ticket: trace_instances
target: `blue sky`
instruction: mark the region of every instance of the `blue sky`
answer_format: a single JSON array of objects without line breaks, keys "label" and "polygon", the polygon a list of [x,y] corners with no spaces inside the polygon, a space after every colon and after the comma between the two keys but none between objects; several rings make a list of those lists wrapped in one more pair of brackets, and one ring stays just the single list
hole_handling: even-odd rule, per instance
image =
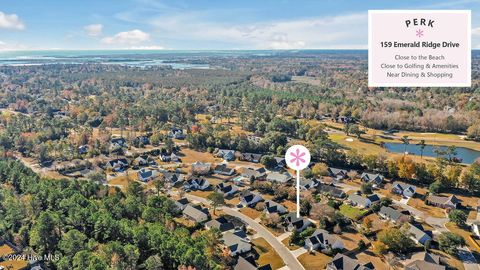
[{"label": "blue sky", "polygon": [[480,12],[480,0],[422,1],[398,0],[321,0],[234,0],[213,1],[201,0],[181,0],[173,1],[151,0],[5,0],[0,3],[0,50],[25,49],[172,49],[268,49],[367,48],[367,9],[472,9],[472,24],[473,32],[472,47],[476,48],[480,47]]}]

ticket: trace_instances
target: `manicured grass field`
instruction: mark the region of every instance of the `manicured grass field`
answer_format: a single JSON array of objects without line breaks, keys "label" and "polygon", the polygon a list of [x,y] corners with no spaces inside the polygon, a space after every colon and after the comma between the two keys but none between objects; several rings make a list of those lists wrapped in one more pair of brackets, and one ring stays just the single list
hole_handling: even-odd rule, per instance
[{"label": "manicured grass field", "polygon": [[345,204],[342,204],[340,207],[340,212],[347,217],[353,220],[357,220],[367,213],[369,211],[361,209]]},{"label": "manicured grass field", "polygon": [[267,241],[263,238],[257,238],[252,240],[253,247],[257,252],[259,255],[257,262],[258,265],[261,266],[268,264],[275,270],[285,266],[285,264],[282,259],[278,254]]}]

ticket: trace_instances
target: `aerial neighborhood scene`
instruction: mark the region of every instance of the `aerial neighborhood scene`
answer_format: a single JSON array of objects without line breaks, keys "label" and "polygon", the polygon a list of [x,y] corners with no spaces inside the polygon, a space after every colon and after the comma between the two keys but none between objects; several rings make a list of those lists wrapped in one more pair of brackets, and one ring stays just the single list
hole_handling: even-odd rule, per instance
[{"label": "aerial neighborhood scene", "polygon": [[[252,1],[209,4],[204,1],[126,1],[71,1],[17,1],[0,4],[0,270],[80,269],[265,270],[388,270],[480,270],[480,53],[472,50],[472,88],[406,87],[367,87],[368,53],[365,49],[366,10],[374,7],[371,0],[363,7],[355,1],[337,1],[343,8],[334,8],[335,2],[298,1]],[[308,147],[312,160],[299,176],[300,216],[296,216],[296,171],[288,168],[285,152],[292,144]],[[475,1],[444,2],[448,9],[480,9]],[[415,8],[417,2],[381,4],[375,8]],[[424,1],[433,6],[440,1]],[[479,26],[473,18],[472,27]]]}]

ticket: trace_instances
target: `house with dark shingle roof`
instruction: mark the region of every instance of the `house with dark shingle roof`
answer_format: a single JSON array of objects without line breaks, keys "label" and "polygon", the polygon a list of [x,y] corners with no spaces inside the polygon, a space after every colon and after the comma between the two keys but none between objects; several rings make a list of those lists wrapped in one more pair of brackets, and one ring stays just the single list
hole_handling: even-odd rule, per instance
[{"label": "house with dark shingle roof", "polygon": [[248,191],[246,191],[241,193],[240,196],[240,204],[244,207],[250,207],[254,206],[257,202],[264,200],[263,199],[259,194]]},{"label": "house with dark shingle roof", "polygon": [[217,218],[209,221],[205,223],[205,227],[208,229],[217,229],[221,232],[229,231],[234,229],[234,225],[230,222],[223,216],[221,216]]},{"label": "house with dark shingle roof", "polygon": [[346,170],[330,167],[327,170],[330,176],[336,179],[346,179],[348,176],[348,171]]},{"label": "house with dark shingle roof", "polygon": [[255,262],[255,258],[252,256],[245,257],[239,256],[237,263],[234,267],[233,270],[272,270],[270,264],[265,265],[261,266],[257,266],[257,263]]},{"label": "house with dark shingle roof", "polygon": [[217,185],[216,184],[216,188],[218,192],[223,194],[225,196],[223,197],[229,196],[235,194],[238,190],[237,186],[230,184],[226,184],[223,182]]},{"label": "house with dark shingle roof", "polygon": [[210,215],[208,209],[206,208],[201,207],[200,205],[196,205],[192,206],[193,205],[187,205],[182,212],[184,217],[193,221],[197,223],[201,223],[206,221],[210,219]]},{"label": "house with dark shingle roof", "polygon": [[158,172],[159,171],[146,168],[143,168],[139,170],[137,174],[138,174],[138,180],[142,181],[143,182],[147,182],[157,177],[158,176]]},{"label": "house with dark shingle roof", "polygon": [[441,208],[450,209],[456,209],[461,203],[461,201],[454,195],[452,195],[448,197],[438,196],[430,194],[427,198],[426,203],[429,205],[433,205]]},{"label": "house with dark shingle roof", "polygon": [[410,262],[406,263],[405,270],[445,270],[446,266],[440,265],[440,256],[431,253],[425,252],[420,252],[411,256]]},{"label": "house with dark shingle roof", "polygon": [[280,215],[285,214],[287,211],[287,209],[282,205],[278,203],[271,200],[266,200],[264,206],[264,212],[267,214],[271,214],[276,213]]},{"label": "house with dark shingle roof", "polygon": [[361,178],[362,181],[366,183],[370,183],[374,186],[380,186],[382,183],[384,179],[384,178],[382,175],[378,174],[362,173]]},{"label": "house with dark shingle roof", "polygon": [[114,171],[121,171],[125,169],[126,168],[128,168],[129,164],[126,158],[120,158],[116,159],[113,159],[107,162],[107,168],[111,168],[113,172]]},{"label": "house with dark shingle roof", "polygon": [[262,167],[260,168],[255,169],[251,168],[242,168],[241,172],[241,176],[247,179],[251,180],[255,180],[262,179],[266,176],[266,172],[265,168]]},{"label": "house with dark shingle roof", "polygon": [[210,183],[205,178],[196,176],[190,176],[188,180],[185,182],[184,186],[193,190],[205,190],[209,188],[210,187]]},{"label": "house with dark shingle roof", "polygon": [[226,161],[231,161],[235,160],[235,152],[234,150],[224,149],[218,149],[215,155],[218,157],[222,158]]},{"label": "house with dark shingle roof", "polygon": [[341,199],[346,197],[346,195],[344,191],[332,185],[320,184],[316,187],[317,192],[322,194],[329,195],[335,198]]},{"label": "house with dark shingle roof", "polygon": [[337,253],[333,259],[328,263],[326,269],[329,270],[374,270],[375,268],[371,262],[364,264],[359,263],[358,261],[340,253]]},{"label": "house with dark shingle roof", "polygon": [[184,177],[185,176],[179,173],[167,172],[163,172],[163,174],[165,182],[170,183],[172,186],[178,183],[183,181]]},{"label": "house with dark shingle roof", "polygon": [[249,153],[241,153],[239,158],[240,160],[255,163],[259,163],[261,159],[262,155],[261,154]]},{"label": "house with dark shingle roof", "polygon": [[284,157],[274,157],[275,160],[277,164],[277,168],[284,168],[286,165],[286,161]]},{"label": "house with dark shingle roof", "polygon": [[218,164],[214,169],[214,173],[227,176],[231,176],[235,174],[235,170],[232,168],[228,168],[226,164]]},{"label": "house with dark shingle roof", "polygon": [[396,181],[392,184],[392,186],[391,191],[396,194],[402,195],[406,197],[413,197],[416,191],[416,187],[415,186],[400,182]]},{"label": "house with dark shingle roof", "polygon": [[314,233],[305,240],[305,249],[309,250],[310,251],[316,250],[331,249],[343,249],[344,245],[341,239],[337,236],[331,234],[327,231],[322,229],[317,229]]},{"label": "house with dark shingle roof", "polygon": [[313,178],[309,179],[302,177],[300,180],[300,188],[304,190],[309,190],[314,188],[318,186],[321,183],[318,180]]},{"label": "house with dark shingle roof", "polygon": [[186,198],[182,198],[180,199],[179,199],[175,201],[174,202],[174,203],[177,208],[178,209],[182,211],[184,210],[187,205],[189,205],[189,200]]},{"label": "house with dark shingle roof", "polygon": [[286,225],[286,227],[287,231],[291,231],[295,230],[299,232],[301,232],[308,228],[308,227],[313,225],[313,223],[308,219],[304,217],[297,217],[296,213],[290,213],[284,218]]}]

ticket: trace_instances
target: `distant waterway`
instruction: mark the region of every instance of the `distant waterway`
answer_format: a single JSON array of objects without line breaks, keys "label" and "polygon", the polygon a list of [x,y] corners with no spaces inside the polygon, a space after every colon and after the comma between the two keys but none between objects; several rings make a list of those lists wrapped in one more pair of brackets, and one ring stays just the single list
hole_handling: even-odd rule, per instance
[{"label": "distant waterway", "polygon": [[[462,160],[462,163],[468,164],[472,164],[476,160],[480,158],[480,151],[473,150],[468,148],[460,147],[456,147],[456,153],[458,153],[454,156]],[[432,157],[437,157],[437,153],[434,151],[438,149],[441,150],[447,150],[448,146],[440,146],[426,145],[423,151],[423,156]],[[397,153],[404,153],[405,145],[401,143],[393,143],[387,142],[389,143],[384,143],[384,147],[390,152]],[[410,154],[421,156],[421,146],[414,144],[409,144],[406,149],[409,155]]]}]

